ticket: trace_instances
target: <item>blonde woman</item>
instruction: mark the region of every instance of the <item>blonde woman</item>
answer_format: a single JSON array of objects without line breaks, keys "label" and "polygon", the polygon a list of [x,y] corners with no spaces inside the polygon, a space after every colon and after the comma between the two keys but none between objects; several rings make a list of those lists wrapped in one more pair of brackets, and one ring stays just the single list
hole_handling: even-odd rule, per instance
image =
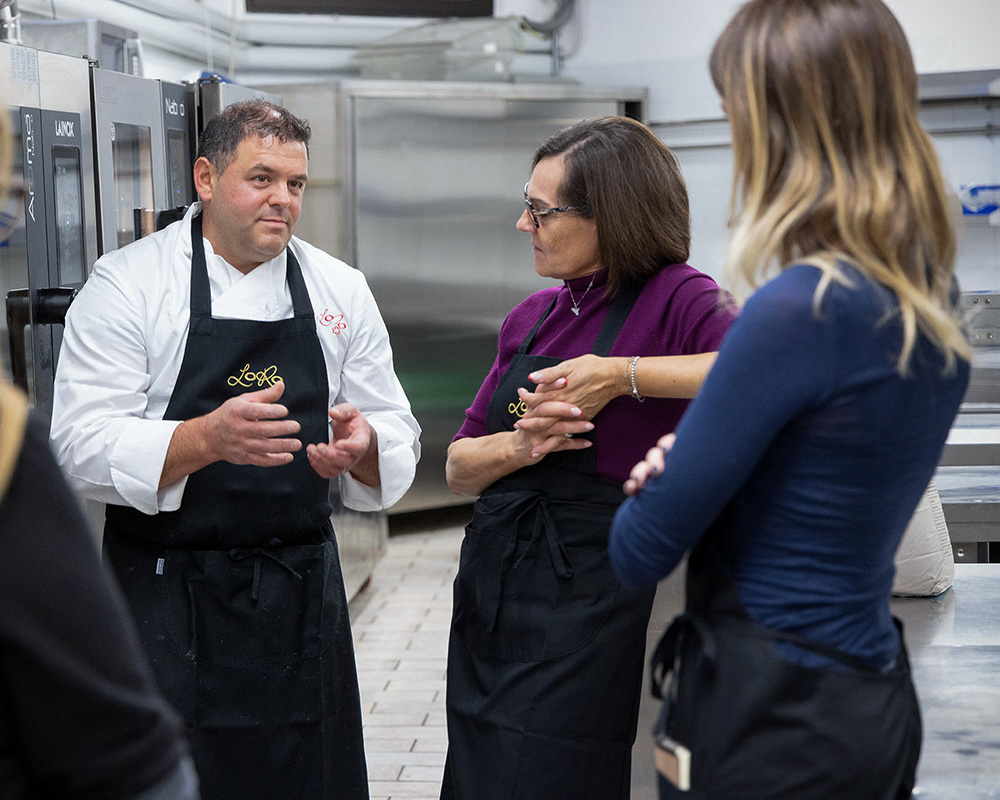
[{"label": "blonde woman", "polygon": [[710,68],[732,126],[735,161],[734,204],[737,210],[729,262],[733,279],[758,286],[721,347],[715,367],[675,433],[634,469],[626,490],[634,494],[620,509],[611,528],[610,555],[619,577],[634,588],[654,584],[689,552],[687,610],[668,631],[657,654],[657,675],[666,701],[658,729],[661,798],[889,799],[910,797],[920,746],[920,717],[900,628],[889,613],[894,551],[934,470],[968,381],[970,351],[958,320],[953,275],[954,242],[939,165],[917,117],[916,75],[904,32],[881,0],[753,0],[740,9],[714,46]]}]

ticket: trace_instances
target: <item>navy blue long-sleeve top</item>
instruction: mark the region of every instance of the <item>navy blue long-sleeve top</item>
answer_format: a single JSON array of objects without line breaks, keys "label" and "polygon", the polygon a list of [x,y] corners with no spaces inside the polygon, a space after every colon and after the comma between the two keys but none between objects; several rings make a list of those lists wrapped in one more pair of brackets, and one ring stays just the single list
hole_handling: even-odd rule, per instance
[{"label": "navy blue long-sleeve top", "polygon": [[841,267],[853,286],[831,284],[817,313],[812,306],[821,271],[809,265],[791,267],[752,295],[722,344],[715,366],[678,427],[676,443],[666,459],[664,472],[621,506],[611,529],[610,556],[616,572],[627,585],[649,585],[668,575],[712,523],[748,615],[768,627],[799,633],[880,665],[892,662],[900,647],[889,609],[895,550],[936,465],[968,382],[968,364],[960,359],[954,371],[945,372],[943,355],[924,337],[919,338],[905,378],[896,370],[903,339],[892,293],[852,268]]}]

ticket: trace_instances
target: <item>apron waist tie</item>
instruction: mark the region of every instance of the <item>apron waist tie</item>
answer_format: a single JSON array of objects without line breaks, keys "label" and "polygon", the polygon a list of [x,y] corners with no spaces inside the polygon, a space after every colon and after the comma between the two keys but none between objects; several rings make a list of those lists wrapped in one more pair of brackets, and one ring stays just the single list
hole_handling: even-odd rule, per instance
[{"label": "apron waist tie", "polygon": [[706,664],[713,665],[716,657],[716,645],[715,638],[710,628],[703,619],[685,612],[676,618],[661,638],[650,661],[651,693],[658,699],[664,699],[664,688],[670,673],[674,671],[685,643],[689,637],[697,638],[701,645],[701,654]]},{"label": "apron waist tie", "polygon": [[281,544],[280,540],[275,539],[268,542],[264,547],[248,548],[235,548],[227,552],[232,561],[240,561],[250,557],[254,557],[254,570],[251,596],[252,602],[257,603],[259,594],[261,557],[269,559],[288,571],[298,580],[302,581],[302,575],[289,564],[267,548],[276,546]]},{"label": "apron waist tie", "polygon": [[[492,633],[498,620],[504,592],[507,574],[518,567],[538,540],[544,536],[555,572],[559,578],[569,579],[573,578],[574,571],[563,546],[558,537],[558,528],[550,512],[547,498],[541,494],[533,496],[516,517],[513,525],[514,531],[502,557],[495,608],[492,614],[486,616],[490,620],[486,633]],[[522,517],[531,511],[535,512],[532,534],[524,550],[517,559],[513,560],[518,540],[516,528]]]},{"label": "apron waist tie", "polygon": [[650,661],[652,693],[657,699],[664,699],[664,690],[669,674],[675,670],[681,654],[689,637],[695,637],[700,644],[699,655],[703,666],[709,668],[714,666],[717,649],[713,625],[721,631],[730,631],[741,636],[757,638],[773,643],[782,642],[818,654],[858,672],[866,673],[890,671],[895,664],[895,660],[887,667],[877,668],[862,658],[839,650],[831,645],[804,637],[795,633],[768,628],[747,618],[726,614],[714,617],[712,623],[700,615],[686,612],[676,618],[661,639]]}]

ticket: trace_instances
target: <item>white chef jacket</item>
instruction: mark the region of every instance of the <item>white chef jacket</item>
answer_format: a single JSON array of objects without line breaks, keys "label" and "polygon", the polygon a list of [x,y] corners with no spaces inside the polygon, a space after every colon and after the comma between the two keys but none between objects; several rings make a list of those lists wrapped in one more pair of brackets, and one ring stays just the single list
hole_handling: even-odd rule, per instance
[{"label": "white chef jacket", "polygon": [[[56,455],[72,486],[84,496],[106,503],[131,506],[148,515],[180,507],[187,478],[160,490],[158,486],[171,436],[179,422],[162,420],[183,361],[190,321],[191,217],[201,211],[201,203],[194,203],[180,222],[100,258],[69,311],[55,378],[51,439]],[[329,406],[347,401],[357,407],[377,432],[381,487],[368,487],[346,474],[340,476],[340,498],[347,507],[363,511],[384,509],[399,500],[411,484],[419,454],[419,427],[393,369],[388,333],[362,273],[293,236],[290,245],[300,265],[316,317],[316,327],[329,375]],[[214,318],[272,321],[293,317],[293,305],[287,284],[285,252],[244,275],[216,255],[206,239],[205,249]]]}]

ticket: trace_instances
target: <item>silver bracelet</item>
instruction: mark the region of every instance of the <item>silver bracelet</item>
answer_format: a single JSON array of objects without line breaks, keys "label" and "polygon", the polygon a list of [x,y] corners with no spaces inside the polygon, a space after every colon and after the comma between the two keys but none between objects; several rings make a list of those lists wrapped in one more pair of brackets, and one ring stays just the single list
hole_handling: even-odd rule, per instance
[{"label": "silver bracelet", "polygon": [[636,366],[641,356],[634,356],[631,361],[629,369],[629,375],[631,387],[631,393],[634,398],[640,402],[642,402],[645,398],[639,394],[636,381]]}]

